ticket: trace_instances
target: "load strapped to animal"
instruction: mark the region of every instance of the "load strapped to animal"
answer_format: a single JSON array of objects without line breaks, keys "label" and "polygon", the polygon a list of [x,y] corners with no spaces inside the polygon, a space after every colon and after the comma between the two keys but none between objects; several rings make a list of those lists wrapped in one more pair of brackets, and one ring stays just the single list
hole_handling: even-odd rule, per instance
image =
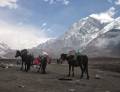
[{"label": "load strapped to animal", "polygon": [[33,65],[37,65],[41,64],[41,61],[39,57],[36,57],[33,62]]},{"label": "load strapped to animal", "polygon": [[46,71],[47,64],[50,64],[51,62],[50,58],[47,52],[42,52],[42,55],[39,56],[39,61],[37,58],[35,62],[35,63],[39,63],[40,67],[39,66],[38,73],[40,70],[43,74],[47,72]]},{"label": "load strapped to animal", "polygon": [[74,50],[72,50],[68,52],[68,55],[72,55],[77,56],[78,55],[82,55],[78,49],[78,51]]},{"label": "load strapped to animal", "polygon": [[[71,59],[73,59],[73,62],[74,62],[74,66],[77,67],[79,65],[79,61],[77,60],[77,56],[81,55],[79,51],[77,53],[75,50],[72,50],[68,52],[68,56],[71,56]],[[77,60],[77,61],[76,60]]]}]

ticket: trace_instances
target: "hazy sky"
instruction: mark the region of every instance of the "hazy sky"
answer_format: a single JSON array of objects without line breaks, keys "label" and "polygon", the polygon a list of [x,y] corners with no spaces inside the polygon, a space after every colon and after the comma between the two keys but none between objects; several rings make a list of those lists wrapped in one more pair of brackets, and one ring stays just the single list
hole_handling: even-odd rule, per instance
[{"label": "hazy sky", "polygon": [[66,31],[67,31],[72,24],[82,18],[86,17],[90,15],[94,17],[103,21],[110,21],[115,19],[113,18],[119,17],[120,13],[120,0],[0,0],[0,41],[7,43],[11,48],[19,49],[26,48],[30,48],[35,46],[49,39],[54,38],[55,38],[61,35]]}]

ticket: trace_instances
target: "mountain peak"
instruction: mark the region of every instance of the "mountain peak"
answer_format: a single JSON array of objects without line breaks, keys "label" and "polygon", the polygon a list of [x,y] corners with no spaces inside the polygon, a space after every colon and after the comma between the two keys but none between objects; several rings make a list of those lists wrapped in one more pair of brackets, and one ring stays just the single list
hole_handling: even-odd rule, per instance
[{"label": "mountain peak", "polygon": [[108,15],[103,14],[99,15],[95,14],[92,14],[88,16],[91,17],[101,22],[102,23],[109,23],[115,20],[113,19],[115,18],[113,18]]},{"label": "mountain peak", "polygon": [[120,29],[119,25],[120,27],[120,21],[119,23],[120,18],[118,18],[111,22],[110,21],[108,22],[100,22],[102,21],[94,17],[88,16],[88,17],[81,19],[73,24],[67,32],[62,36],[52,41],[46,42],[48,43],[40,44],[42,45],[37,47],[37,48],[45,50],[52,53],[53,57],[55,54],[55,56],[60,54],[61,53],[67,53],[69,51],[75,49],[73,50],[78,50],[83,51],[89,43],[93,41],[96,38],[101,35],[102,35],[107,32],[114,28],[114,29],[119,27]]},{"label": "mountain peak", "polygon": [[86,35],[93,34],[97,32],[102,29],[102,28],[108,24],[109,23],[102,23],[97,19],[93,17],[90,16],[82,19],[81,19],[73,24],[69,30],[70,31],[68,31],[65,33],[63,38],[66,39],[68,39],[72,36],[76,37],[74,38],[79,38]]}]

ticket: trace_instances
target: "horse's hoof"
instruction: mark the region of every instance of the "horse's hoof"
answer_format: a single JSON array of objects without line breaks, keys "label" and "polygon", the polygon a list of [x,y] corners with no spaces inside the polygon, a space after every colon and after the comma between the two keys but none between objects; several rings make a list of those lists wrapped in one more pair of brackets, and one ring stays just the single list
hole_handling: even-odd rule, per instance
[{"label": "horse's hoof", "polygon": [[70,77],[69,73],[67,76],[68,77]]},{"label": "horse's hoof", "polygon": [[42,72],[42,74],[46,74],[46,72]]},{"label": "horse's hoof", "polygon": [[82,79],[81,76],[80,79]]},{"label": "horse's hoof", "polygon": [[71,76],[74,77],[74,74]]},{"label": "horse's hoof", "polygon": [[47,73],[43,73],[41,74],[45,74]]},{"label": "horse's hoof", "polygon": [[88,75],[87,79],[88,81],[90,77]]},{"label": "horse's hoof", "polygon": [[79,78],[82,79],[84,77],[82,76]]}]

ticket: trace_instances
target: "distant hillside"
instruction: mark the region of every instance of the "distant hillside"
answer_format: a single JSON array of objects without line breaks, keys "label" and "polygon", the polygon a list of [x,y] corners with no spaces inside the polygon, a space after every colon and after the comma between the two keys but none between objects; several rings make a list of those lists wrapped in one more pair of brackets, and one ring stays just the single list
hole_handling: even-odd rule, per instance
[{"label": "distant hillside", "polygon": [[87,54],[91,57],[120,57],[120,29],[113,29],[104,34],[98,37],[88,44],[86,48],[86,49],[82,52]]},{"label": "distant hillside", "polygon": [[0,58],[6,58],[4,55],[10,51],[11,51],[10,47],[6,44],[4,42],[0,42]]}]

